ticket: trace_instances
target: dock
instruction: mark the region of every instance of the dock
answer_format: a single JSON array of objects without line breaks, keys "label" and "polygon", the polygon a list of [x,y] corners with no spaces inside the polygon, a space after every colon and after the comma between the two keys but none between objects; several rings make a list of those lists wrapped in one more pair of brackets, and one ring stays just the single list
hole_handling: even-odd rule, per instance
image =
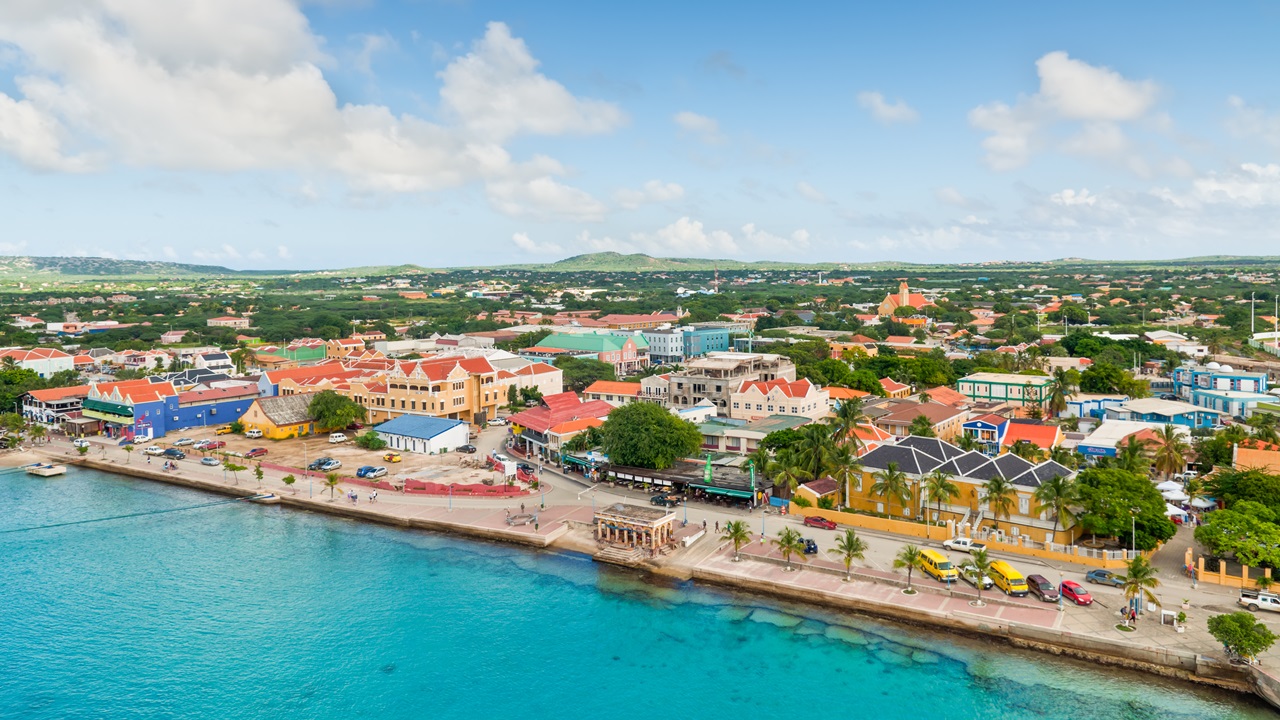
[{"label": "dock", "polygon": [[36,475],[42,477],[51,477],[67,474],[67,468],[65,465],[43,464],[34,464],[25,467],[27,474]]}]

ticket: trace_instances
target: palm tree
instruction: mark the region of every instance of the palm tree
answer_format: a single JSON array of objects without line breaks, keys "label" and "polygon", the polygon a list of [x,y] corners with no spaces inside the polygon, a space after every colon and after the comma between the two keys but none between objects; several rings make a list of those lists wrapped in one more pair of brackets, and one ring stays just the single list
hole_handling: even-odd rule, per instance
[{"label": "palm tree", "polygon": [[773,468],[773,479],[776,488],[784,488],[786,497],[790,497],[801,482],[809,477],[802,465],[797,451],[790,447],[784,447],[778,451]]},{"label": "palm tree", "polygon": [[888,513],[891,517],[894,499],[905,508],[911,497],[909,481],[905,473],[899,470],[897,462],[889,462],[885,470],[872,474],[875,481],[870,488],[872,493],[886,499]]},{"label": "palm tree", "polygon": [[908,429],[910,435],[925,437],[936,437],[936,433],[933,427],[933,423],[927,416],[920,414],[915,417],[911,422]]},{"label": "palm tree", "polygon": [[829,425],[810,424],[800,428],[801,437],[795,445],[800,464],[809,479],[817,479],[828,475],[833,467],[836,445],[832,435],[832,429]]},{"label": "palm tree", "polygon": [[969,564],[976,571],[975,585],[978,594],[977,605],[980,607],[984,605],[982,600],[983,580],[986,577],[990,570],[992,562],[985,548],[971,550]]},{"label": "palm tree", "polygon": [[1070,469],[1074,469],[1078,466],[1078,461],[1073,451],[1061,446],[1053,448],[1050,452],[1050,459],[1053,461]]},{"label": "palm tree", "polygon": [[1138,439],[1135,435],[1131,435],[1121,443],[1117,445],[1117,452],[1114,462],[1115,467],[1137,474],[1145,475],[1149,467],[1150,461],[1146,451],[1147,441]]},{"label": "palm tree", "polygon": [[893,567],[896,569],[906,568],[908,570],[907,587],[907,592],[913,594],[912,581],[912,571],[920,564],[922,556],[920,549],[914,545],[908,544],[902,548],[893,561]]},{"label": "palm tree", "polygon": [[739,520],[737,521],[729,521],[724,526],[724,531],[722,535],[722,540],[732,542],[734,547],[734,554],[733,561],[736,562],[740,561],[740,548],[750,542],[751,534],[748,528],[746,521]]},{"label": "palm tree", "polygon": [[861,462],[851,443],[846,443],[837,446],[833,458],[833,468],[830,476],[839,484],[839,502],[842,507],[847,504],[847,492],[850,482],[861,474],[862,470]]},{"label": "palm tree", "polygon": [[1057,368],[1053,374],[1053,379],[1048,388],[1048,409],[1054,416],[1059,416],[1066,411],[1068,398],[1072,393],[1073,389],[1065,368]]},{"label": "palm tree", "polygon": [[1159,571],[1150,565],[1146,557],[1138,555],[1128,562],[1127,572],[1122,577],[1124,593],[1127,600],[1132,603],[1135,598],[1142,597],[1145,601],[1162,608],[1162,605],[1151,590],[1160,586],[1160,582],[1155,576]]},{"label": "palm tree", "polygon": [[798,553],[802,561],[807,561],[804,555],[805,544],[800,533],[791,528],[784,528],[772,542],[778,549],[786,562],[786,571],[792,571],[791,556]]},{"label": "palm tree", "polygon": [[764,480],[772,476],[772,471],[775,464],[773,455],[767,448],[759,447],[748,455],[748,461],[755,469],[755,473],[759,479]]},{"label": "palm tree", "polygon": [[36,424],[31,427],[30,435],[33,441],[37,441],[37,444],[47,436],[47,430],[45,426]]},{"label": "palm tree", "polygon": [[924,486],[925,496],[929,502],[936,502],[937,513],[940,517],[941,503],[950,501],[960,496],[960,491],[957,485],[952,481],[951,476],[939,469],[934,469],[924,480]]},{"label": "palm tree", "polygon": [[954,444],[961,449],[967,452],[977,450],[979,446],[979,442],[974,436],[967,434],[961,434],[954,439]]},{"label": "palm tree", "polygon": [[858,426],[869,422],[864,410],[864,405],[861,398],[850,398],[842,401],[836,409],[833,416],[827,422],[832,426],[837,444],[852,444],[855,449],[861,448],[862,441],[856,432]]},{"label": "palm tree", "polygon": [[997,529],[1000,518],[1010,519],[1017,500],[1017,492],[1015,486],[1008,480],[996,474],[983,485],[984,496],[983,500],[989,504],[995,518]]},{"label": "palm tree", "polygon": [[844,579],[847,583],[851,578],[851,566],[854,559],[863,560],[868,546],[861,538],[857,537],[855,531],[848,528],[843,534],[836,537],[836,547],[827,551],[841,558],[846,568],[846,575]]},{"label": "palm tree", "polygon": [[1038,463],[1041,455],[1041,449],[1032,442],[1025,440],[1018,440],[1011,446],[1010,451],[1015,455],[1033,463]]},{"label": "palm tree", "polygon": [[1190,451],[1190,447],[1178,432],[1178,428],[1171,424],[1166,424],[1156,432],[1155,446],[1152,455],[1155,470],[1164,474],[1166,478],[1171,477],[1174,473],[1183,471],[1186,464],[1186,453]]},{"label": "palm tree", "polygon": [[1054,476],[1040,485],[1032,495],[1038,504],[1037,512],[1041,513],[1050,509],[1054,514],[1055,524],[1053,530],[1055,541],[1060,522],[1063,518],[1074,519],[1069,508],[1079,502],[1078,488],[1073,480],[1059,476]]},{"label": "palm tree", "polygon": [[1233,424],[1218,433],[1223,440],[1230,444],[1240,444],[1251,437],[1245,427],[1239,424]]},{"label": "palm tree", "polygon": [[336,472],[330,472],[325,475],[323,482],[324,487],[328,488],[331,494],[331,502],[334,498],[336,489],[341,483],[341,476]]},{"label": "palm tree", "polygon": [[930,394],[926,391],[921,391],[918,395],[918,400],[919,404],[926,404],[931,402],[932,398]]},{"label": "palm tree", "polygon": [[129,464],[130,459],[131,455],[135,448],[132,444],[127,444],[122,448],[126,454],[126,464]]}]

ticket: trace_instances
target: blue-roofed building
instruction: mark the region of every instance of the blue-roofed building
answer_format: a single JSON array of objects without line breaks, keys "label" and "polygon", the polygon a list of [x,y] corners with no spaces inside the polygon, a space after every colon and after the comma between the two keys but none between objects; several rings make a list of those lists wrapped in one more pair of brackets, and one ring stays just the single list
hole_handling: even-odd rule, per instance
[{"label": "blue-roofed building", "polygon": [[373,429],[392,449],[407,452],[430,454],[449,451],[468,443],[469,425],[463,421],[436,417],[406,414],[378,425]]},{"label": "blue-roofed building", "polygon": [[1119,405],[1107,407],[1105,411],[1107,420],[1119,420],[1180,426],[1191,428],[1208,428],[1218,424],[1223,413],[1216,410],[1196,406],[1189,403],[1151,398],[1142,398],[1127,401]]}]

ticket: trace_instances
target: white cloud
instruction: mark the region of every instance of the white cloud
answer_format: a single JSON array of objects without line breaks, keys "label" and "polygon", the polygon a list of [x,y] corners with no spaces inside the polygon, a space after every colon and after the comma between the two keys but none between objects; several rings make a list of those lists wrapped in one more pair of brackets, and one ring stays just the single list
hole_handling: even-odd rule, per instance
[{"label": "white cloud", "polygon": [[162,252],[163,256],[168,259],[175,259],[179,256],[174,247],[170,246],[162,246]]},{"label": "white cloud", "polygon": [[1131,151],[1128,140],[1117,123],[1140,120],[1146,116],[1158,98],[1158,87],[1152,81],[1130,81],[1109,68],[1091,65],[1059,51],[1043,55],[1036,63],[1040,84],[1038,93],[1020,98],[1013,106],[997,101],[970,110],[969,120],[972,127],[990,133],[981,143],[986,153],[983,161],[994,170],[1005,171],[1025,165],[1032,154],[1047,145],[1046,131],[1052,126],[1065,122],[1080,122],[1084,125],[1059,148],[1064,152],[1102,158],[1121,163],[1137,174],[1144,175],[1150,172],[1148,163]]},{"label": "white cloud", "polygon": [[702,222],[683,217],[669,225],[660,229],[655,233],[633,233],[631,237],[633,243],[644,248],[649,252],[669,256],[685,257],[694,256],[720,256],[737,254],[739,250],[738,243],[730,233],[720,230],[706,230]]},{"label": "white cloud", "polygon": [[769,257],[795,259],[796,255],[806,253],[810,248],[810,233],[804,229],[795,230],[788,237],[778,236],[758,228],[752,223],[748,223],[741,228],[744,243],[751,249],[757,252],[769,253]]},{"label": "white cloud", "polygon": [[984,210],[992,208],[986,201],[967,196],[953,186],[943,186],[934,189],[934,197],[939,203],[958,208]]},{"label": "white cloud", "polygon": [[656,180],[650,180],[640,189],[627,188],[618,190],[614,195],[615,201],[622,207],[626,209],[635,209],[645,204],[664,203],[680,199],[684,194],[683,187],[675,183],[666,183]]},{"label": "white cloud", "polygon": [[993,246],[998,244],[993,237],[977,232],[974,228],[958,225],[935,227],[913,227],[899,232],[893,235],[881,235],[870,241],[856,240],[851,243],[854,248],[861,251],[875,251],[898,254],[906,252],[946,253],[965,247],[976,251],[979,246]]},{"label": "white cloud", "polygon": [[882,93],[875,91],[864,91],[857,95],[858,104],[863,108],[869,111],[873,118],[882,124],[886,125],[915,122],[919,117],[917,111],[912,108],[900,99],[891,103],[886,100]]},{"label": "white cloud", "polygon": [[[623,112],[612,103],[578,97],[541,73],[527,46],[500,23],[489,24],[483,37],[441,71],[440,108],[451,123],[443,124],[373,104],[340,104],[320,68],[332,62],[320,49],[323,44],[293,0],[195,0],[161,4],[146,0],[80,0],[61,2],[0,2],[0,44],[18,49],[24,74],[15,80],[21,96],[0,95],[0,151],[41,170],[79,171],[119,164],[141,167],[229,172],[267,169],[302,173],[307,181],[336,172],[353,189],[364,192],[424,192],[476,183],[559,184],[537,178],[564,173],[558,163],[542,157],[521,163],[503,145],[517,135],[555,135],[608,132],[626,122]],[[388,43],[375,39],[364,46],[372,53]]]},{"label": "white cloud", "polygon": [[1257,137],[1274,146],[1280,146],[1280,115],[1271,114],[1262,108],[1249,105],[1242,97],[1232,95],[1228,99],[1228,105],[1233,110],[1233,114],[1226,122],[1227,129],[1233,134],[1239,137],[1248,138]]},{"label": "white cloud", "polygon": [[352,61],[357,70],[367,75],[373,76],[372,67],[374,56],[385,51],[397,49],[399,44],[387,33],[382,34],[363,34],[356,37],[360,44],[359,50],[354,54]]},{"label": "white cloud", "polygon": [[827,204],[831,202],[827,196],[811,184],[803,180],[796,183],[796,189],[799,194],[810,201],[821,204]]},{"label": "white cloud", "polygon": [[542,244],[534,242],[526,233],[515,233],[512,238],[512,241],[520,251],[530,254],[562,254],[562,249],[557,244],[547,243]]},{"label": "white cloud", "polygon": [[575,237],[575,241],[580,248],[595,252],[609,252],[632,253],[636,251],[635,246],[627,242],[618,240],[609,236],[599,237],[592,237],[589,232],[584,230]]},{"label": "white cloud", "polygon": [[1274,164],[1261,165],[1253,163],[1246,163],[1241,165],[1237,171],[1219,174],[1215,173],[1194,181],[1192,189],[1193,198],[1204,203],[1228,205],[1243,208],[1257,208],[1267,206],[1280,206],[1280,165]]},{"label": "white cloud", "polygon": [[1068,188],[1061,191],[1050,196],[1050,201],[1058,205],[1064,206],[1087,205],[1091,206],[1096,204],[1098,200],[1097,196],[1091,194],[1087,188],[1083,188],[1078,192],[1073,189]]},{"label": "white cloud", "polygon": [[487,197],[494,208],[507,215],[514,217],[531,217],[536,219],[547,220],[560,218],[581,221],[598,221],[603,219],[607,211],[605,205],[585,191],[560,183],[548,175],[527,180],[494,181],[488,184],[486,189]]},{"label": "white cloud", "polygon": [[721,144],[726,140],[721,133],[718,121],[709,117],[688,111],[681,111],[673,117],[674,122],[685,132],[696,136],[703,142],[709,144]]}]

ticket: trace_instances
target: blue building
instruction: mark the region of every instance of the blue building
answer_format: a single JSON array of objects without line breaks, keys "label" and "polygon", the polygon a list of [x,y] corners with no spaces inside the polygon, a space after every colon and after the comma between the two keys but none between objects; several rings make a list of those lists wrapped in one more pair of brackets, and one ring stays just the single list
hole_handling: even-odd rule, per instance
[{"label": "blue building", "polygon": [[82,416],[101,421],[104,433],[111,437],[122,437],[140,441],[161,437],[170,432],[225,424],[237,420],[258,396],[257,385],[248,385],[177,392],[169,382],[155,383],[124,382],[88,386],[87,396],[82,402]]},{"label": "blue building", "polygon": [[1106,419],[1117,420],[1164,425],[1168,424],[1191,428],[1208,428],[1217,424],[1222,413],[1216,410],[1196,406],[1189,403],[1151,398],[1144,398],[1127,401],[1119,405],[1106,408]]},{"label": "blue building", "polygon": [[1115,394],[1095,394],[1075,393],[1067,398],[1067,407],[1064,415],[1080,418],[1086,418],[1101,419],[1106,417],[1106,410],[1123,404],[1131,399],[1127,395]]},{"label": "blue building", "polygon": [[1194,390],[1218,390],[1265,394],[1268,390],[1268,376],[1264,373],[1236,371],[1230,366],[1211,362],[1204,366],[1192,365],[1183,365],[1174,370],[1173,379],[1179,397],[1185,400],[1192,401]]},{"label": "blue building", "polygon": [[649,344],[649,355],[651,364],[678,364],[690,358],[703,356],[711,352],[723,352],[729,349],[729,330],[725,328],[696,328],[684,326],[680,327],[645,330],[642,334]]}]

